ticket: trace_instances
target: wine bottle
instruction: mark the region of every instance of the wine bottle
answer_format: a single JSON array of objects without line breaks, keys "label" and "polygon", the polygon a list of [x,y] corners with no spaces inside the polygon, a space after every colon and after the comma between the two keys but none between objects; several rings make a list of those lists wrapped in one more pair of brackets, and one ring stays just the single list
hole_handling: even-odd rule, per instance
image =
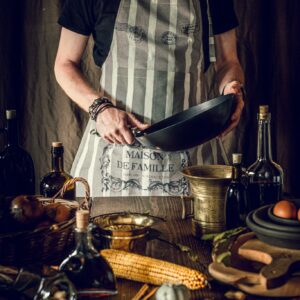
[{"label": "wine bottle", "polygon": [[247,212],[246,189],[242,181],[242,173],[243,175],[242,166],[242,154],[234,153],[233,158],[232,180],[227,190],[225,203],[226,213],[226,225],[228,229],[230,229],[245,225],[245,220]]},{"label": "wine bottle", "polygon": [[[52,269],[44,267],[45,268],[36,268],[36,270],[20,269],[12,267],[0,266],[0,299],[9,299],[13,300],[18,299],[31,299],[35,300],[54,299],[75,300],[77,299],[76,290],[73,285],[64,273],[58,272]],[[3,295],[6,298],[2,298]]]},{"label": "wine bottle", "polygon": [[[72,179],[72,176],[68,174],[64,171],[64,162],[63,158],[64,148],[62,142],[53,142],[51,150],[52,158],[52,168],[51,172],[45,175],[42,179],[40,185],[40,193],[45,197],[50,198],[57,194],[63,186],[67,180]],[[76,197],[75,192],[75,185],[71,185],[62,198],[70,200],[75,200]]]},{"label": "wine bottle", "polygon": [[33,195],[35,194],[35,176],[33,160],[28,152],[19,145],[18,130],[18,125],[16,115],[16,110],[6,110],[6,126],[4,132],[6,135],[6,145],[4,150],[0,154],[0,176],[1,180],[0,185],[0,194],[1,194],[7,197],[14,197],[22,194]]},{"label": "wine bottle", "polygon": [[92,237],[90,229],[88,225],[89,223],[89,212],[82,210],[76,212],[76,228],[75,230],[76,246],[75,250],[64,260],[60,266],[60,270],[66,273],[66,274],[76,287],[79,296],[92,297],[99,297],[113,295],[117,294],[116,281],[114,274],[108,262],[97,252],[92,243]]},{"label": "wine bottle", "polygon": [[271,116],[268,106],[259,106],[258,123],[257,153],[257,160],[247,170],[248,181],[247,192],[247,197],[250,211],[261,206],[274,203],[281,199],[282,195],[283,177],[283,172],[281,167],[273,161],[272,157],[271,134]]}]

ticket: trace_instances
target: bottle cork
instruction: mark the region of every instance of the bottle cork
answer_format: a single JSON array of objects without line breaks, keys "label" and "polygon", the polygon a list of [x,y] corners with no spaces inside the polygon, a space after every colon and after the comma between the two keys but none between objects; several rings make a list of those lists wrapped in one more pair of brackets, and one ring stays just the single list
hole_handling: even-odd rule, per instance
[{"label": "bottle cork", "polygon": [[232,157],[233,161],[233,164],[241,164],[242,160],[242,154],[240,153],[233,153]]},{"label": "bottle cork", "polygon": [[267,105],[262,105],[260,106],[259,107],[259,119],[263,119],[263,120],[268,118],[269,116],[269,106]]},{"label": "bottle cork", "polygon": [[16,117],[16,110],[6,110],[6,119],[8,120],[17,118]]},{"label": "bottle cork", "polygon": [[76,228],[80,230],[84,230],[88,227],[89,223],[89,211],[87,210],[78,210],[76,213]]},{"label": "bottle cork", "polygon": [[63,147],[63,143],[61,142],[52,142],[52,147],[57,148]]}]

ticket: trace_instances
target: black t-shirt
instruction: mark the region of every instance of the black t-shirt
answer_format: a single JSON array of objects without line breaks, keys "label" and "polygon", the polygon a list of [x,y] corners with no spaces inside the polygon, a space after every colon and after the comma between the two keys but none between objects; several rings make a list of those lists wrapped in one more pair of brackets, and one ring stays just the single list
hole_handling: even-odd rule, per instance
[{"label": "black t-shirt", "polygon": [[[77,33],[88,36],[92,34],[94,38],[95,44],[93,54],[96,65],[102,66],[109,52],[112,40],[116,17],[121,0],[66,0],[63,10],[58,22],[62,26]],[[233,0],[209,0],[210,12],[212,20],[213,30],[213,34],[220,34],[234,28],[238,25],[237,19],[233,7]],[[201,6],[203,33],[203,44],[205,60],[205,69],[208,67],[209,63],[208,31],[207,0],[199,0]]]}]

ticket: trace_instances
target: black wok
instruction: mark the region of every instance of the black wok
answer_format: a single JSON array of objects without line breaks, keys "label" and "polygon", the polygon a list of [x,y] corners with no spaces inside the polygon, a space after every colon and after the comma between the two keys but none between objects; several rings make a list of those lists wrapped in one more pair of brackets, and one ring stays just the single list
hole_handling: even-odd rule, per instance
[{"label": "black wok", "polygon": [[229,124],[231,115],[235,107],[235,98],[233,94],[228,94],[230,95],[220,96],[190,108],[152,125],[148,128],[142,131],[134,130],[135,138],[145,147],[168,151],[178,151],[191,148],[206,142],[220,134]]}]

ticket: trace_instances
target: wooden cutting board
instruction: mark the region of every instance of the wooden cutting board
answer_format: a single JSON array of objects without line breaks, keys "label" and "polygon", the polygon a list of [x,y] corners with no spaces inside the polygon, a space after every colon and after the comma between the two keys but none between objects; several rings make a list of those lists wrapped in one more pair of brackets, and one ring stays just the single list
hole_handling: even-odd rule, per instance
[{"label": "wooden cutting board", "polygon": [[260,271],[260,282],[269,289],[278,287],[284,284],[290,278],[292,274],[300,270],[300,250],[289,249],[281,248],[273,246],[266,244],[261,241],[257,239],[253,239],[248,241],[244,244],[238,249],[238,254],[245,258],[249,260],[254,261],[260,262],[266,265]]},{"label": "wooden cutting board", "polygon": [[295,272],[300,271],[300,250],[294,250],[276,247],[268,245],[255,238],[247,241],[236,250],[241,259],[245,258],[250,261],[263,263],[264,265],[259,272],[250,272],[246,270],[242,270],[236,267],[226,266],[222,263],[214,262],[209,266],[209,272],[214,278],[220,281],[234,286],[250,294],[273,297],[291,297],[300,296],[300,274],[297,275]]}]

